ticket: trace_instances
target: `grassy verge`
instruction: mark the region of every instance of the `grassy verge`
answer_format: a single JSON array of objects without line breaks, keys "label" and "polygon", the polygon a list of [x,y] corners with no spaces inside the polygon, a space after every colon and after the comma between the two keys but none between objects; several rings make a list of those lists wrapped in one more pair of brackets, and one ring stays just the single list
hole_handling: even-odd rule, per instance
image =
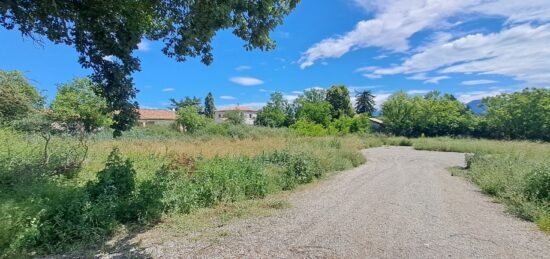
[{"label": "grassy verge", "polygon": [[472,153],[467,158],[467,169],[454,169],[455,173],[462,175],[474,182],[485,192],[495,197],[500,201],[507,205],[510,211],[522,218],[535,222],[541,229],[550,235],[550,144],[524,141],[503,141],[468,139],[436,138],[423,138],[411,140],[415,149]]},{"label": "grassy verge", "polygon": [[[264,206],[262,202],[238,208],[243,202],[260,200],[268,195],[291,189],[324,176],[328,173],[354,167],[364,162],[364,157],[357,151],[364,147],[381,145],[379,138],[352,135],[336,137],[297,137],[287,131],[249,127],[227,128],[225,133],[207,134],[196,136],[168,136],[162,131],[156,135],[136,133],[118,140],[113,140],[99,136],[89,143],[88,158],[77,170],[69,174],[57,173],[56,169],[78,158],[80,145],[75,139],[54,137],[49,147],[51,155],[50,162],[45,165],[42,149],[43,141],[39,136],[21,134],[8,130],[0,130],[0,158],[2,162],[0,174],[0,237],[0,257],[23,257],[55,253],[76,249],[83,250],[90,246],[100,246],[114,235],[126,229],[138,231],[146,229],[162,221],[171,221],[182,215],[207,210],[225,220],[253,213],[253,205]],[[272,206],[284,206],[283,202],[275,202]],[[117,147],[118,152],[110,153],[113,147]]]}]

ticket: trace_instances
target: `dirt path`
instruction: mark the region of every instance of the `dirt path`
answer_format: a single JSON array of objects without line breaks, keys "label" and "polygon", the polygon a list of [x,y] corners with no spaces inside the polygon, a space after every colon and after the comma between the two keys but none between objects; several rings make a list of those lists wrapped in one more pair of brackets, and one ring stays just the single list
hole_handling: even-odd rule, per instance
[{"label": "dirt path", "polygon": [[373,258],[441,258],[445,257],[464,258],[480,257],[501,258],[550,258],[550,239],[538,230],[534,224],[523,221],[505,213],[502,205],[491,202],[490,198],[480,193],[479,189],[460,178],[451,176],[444,168],[462,165],[464,161],[464,154],[421,151],[403,147],[384,147],[362,151],[368,159],[367,164],[352,170],[341,173],[309,190],[295,193],[291,198],[292,207],[273,216],[240,221],[221,228],[230,235],[212,240],[197,240],[176,239],[158,244],[145,244],[147,253],[154,257],[190,257],[303,258],[318,257]]}]

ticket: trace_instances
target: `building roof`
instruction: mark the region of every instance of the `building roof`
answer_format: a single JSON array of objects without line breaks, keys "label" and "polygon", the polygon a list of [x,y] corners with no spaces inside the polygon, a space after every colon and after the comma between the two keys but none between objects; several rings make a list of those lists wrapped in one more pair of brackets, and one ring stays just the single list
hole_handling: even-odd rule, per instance
[{"label": "building roof", "polygon": [[138,119],[143,120],[176,120],[176,114],[175,112],[170,110],[154,109],[140,109],[138,110],[140,118]]},{"label": "building roof", "polygon": [[382,126],[383,122],[383,121],[376,118],[369,118],[369,120],[378,124],[381,124]]},{"label": "building roof", "polygon": [[250,112],[254,112],[258,111],[249,107],[241,106],[230,106],[228,107],[224,107],[216,110],[216,112],[233,111],[238,111]]}]

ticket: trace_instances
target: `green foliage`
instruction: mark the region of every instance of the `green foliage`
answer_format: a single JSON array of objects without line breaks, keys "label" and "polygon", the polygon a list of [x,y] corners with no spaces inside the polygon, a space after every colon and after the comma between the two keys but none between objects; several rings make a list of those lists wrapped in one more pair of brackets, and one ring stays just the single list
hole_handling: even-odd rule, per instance
[{"label": "green foliage", "polygon": [[328,89],[326,95],[326,100],[331,104],[332,108],[332,118],[339,118],[344,115],[350,117],[354,117],[354,112],[353,110],[349,91],[346,86],[342,85],[336,85],[338,86],[333,86]]},{"label": "green foliage", "polygon": [[192,106],[197,107],[200,112],[202,110],[200,97],[198,98],[194,96],[192,97],[187,96],[183,99],[179,100],[179,101],[173,98],[170,98],[169,100],[171,104],[170,107],[176,110],[187,108]]},{"label": "green foliage", "polygon": [[331,113],[332,107],[329,102],[323,101],[316,102],[306,101],[301,102],[297,112],[297,116],[296,116],[298,120],[305,120],[319,124],[327,127],[331,120]]},{"label": "green foliage", "polygon": [[347,134],[351,132],[350,130],[352,126],[354,120],[352,118],[345,116],[341,116],[341,117],[332,121],[328,127],[328,132],[331,134]]},{"label": "green foliage", "polygon": [[321,102],[326,101],[326,90],[325,90],[321,88],[310,88],[312,89],[305,90],[302,95],[297,98],[295,102],[300,103],[304,102],[317,103]]},{"label": "green foliage", "polygon": [[365,113],[369,116],[370,116],[376,111],[374,99],[374,95],[372,94],[370,90],[365,90],[360,92],[356,92],[356,100],[355,109],[357,114],[360,114]]},{"label": "green foliage", "polygon": [[44,98],[28,81],[20,71],[0,71],[0,123],[14,121],[12,120],[23,118],[33,110],[42,108],[44,102]]},{"label": "green foliage", "polygon": [[325,171],[321,166],[319,159],[312,156],[306,153],[291,153],[287,151],[277,151],[270,154],[264,155],[262,159],[265,161],[272,163],[285,169],[283,173],[284,177],[282,180],[282,186],[283,190],[293,189],[297,185],[311,182],[313,179],[321,177]]},{"label": "green foliage", "polygon": [[395,135],[410,136],[419,136],[466,135],[472,132],[475,127],[474,115],[460,102],[450,95],[441,95],[437,92],[430,92],[423,97],[415,96],[417,97],[409,96],[403,92],[394,93],[382,106],[382,118],[386,131]]},{"label": "green foliage", "polygon": [[204,115],[209,118],[213,119],[214,118],[215,110],[216,110],[214,102],[214,98],[211,92],[209,92],[205,98],[204,109]]},{"label": "green foliage", "polygon": [[235,125],[244,124],[245,119],[244,114],[242,111],[236,110],[233,110],[225,112],[224,116],[226,119],[225,121],[228,123]]},{"label": "green foliage", "polygon": [[498,96],[485,98],[482,103],[488,108],[483,119],[486,126],[486,135],[497,138],[520,139],[531,139],[550,140],[550,89],[526,89],[522,91],[510,94],[502,94]]},{"label": "green foliage", "polygon": [[270,127],[279,127],[288,126],[287,122],[289,121],[288,115],[289,111],[289,104],[283,97],[282,93],[276,92],[271,94],[270,101],[257,113],[257,117],[255,121],[255,125]]},{"label": "green foliage", "polygon": [[372,125],[370,119],[369,121],[370,116],[366,113],[364,113],[358,115],[354,117],[351,125],[350,126],[350,132],[355,133],[366,133],[371,131],[372,129]]},{"label": "green foliage", "polygon": [[209,119],[198,113],[200,112],[199,107],[195,106],[189,106],[184,108],[180,109],[176,112],[177,116],[177,123],[183,126],[186,131],[192,133],[201,128],[205,127],[209,123]]},{"label": "green foliage", "polygon": [[295,7],[299,0],[265,0],[248,2],[234,1],[215,2],[205,1],[115,1],[98,3],[94,2],[66,2],[62,4],[53,4],[41,1],[25,0],[7,2],[0,7],[0,25],[9,30],[17,28],[24,35],[34,39],[35,35],[41,35],[58,44],[74,45],[80,55],[79,62],[82,66],[94,70],[92,78],[99,86],[98,93],[106,98],[110,112],[115,112],[113,127],[115,136],[119,136],[121,131],[128,130],[139,117],[136,111],[137,103],[131,101],[136,95],[131,74],[140,69],[140,61],[133,53],[142,39],[161,40],[165,43],[163,53],[180,61],[185,61],[187,57],[195,57],[200,56],[203,63],[210,64],[213,60],[211,41],[217,31],[231,29],[236,36],[244,40],[246,50],[257,48],[264,50],[271,50],[276,46],[269,34]]},{"label": "green foliage", "polygon": [[317,124],[304,119],[300,119],[294,124],[289,127],[294,130],[298,135],[305,136],[324,136],[328,134],[328,131],[322,126],[324,125]]},{"label": "green foliage", "polygon": [[98,198],[102,196],[114,196],[118,198],[126,199],[131,195],[135,188],[135,184],[134,179],[136,174],[130,161],[122,158],[119,150],[116,147],[109,155],[104,169],[97,174],[98,182],[89,186],[89,192],[92,198]]},{"label": "green foliage", "polygon": [[95,94],[93,90],[95,87],[92,81],[87,78],[75,78],[72,82],[59,85],[58,88],[57,94],[51,105],[54,120],[66,123],[67,125],[82,126],[85,132],[91,132],[99,128],[110,124],[111,118],[106,114],[107,106],[105,99]]}]

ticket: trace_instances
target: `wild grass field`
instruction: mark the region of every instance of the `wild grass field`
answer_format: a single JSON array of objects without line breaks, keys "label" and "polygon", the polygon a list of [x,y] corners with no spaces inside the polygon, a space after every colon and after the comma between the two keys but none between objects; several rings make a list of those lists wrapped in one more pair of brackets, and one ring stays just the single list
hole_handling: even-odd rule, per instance
[{"label": "wild grass field", "polygon": [[[85,144],[73,137],[56,136],[50,140],[48,163],[44,163],[44,139],[39,135],[22,133],[8,129],[0,129],[0,185],[0,220],[0,252],[3,258],[24,257],[100,247],[117,233],[142,231],[161,222],[188,225],[187,221],[202,222],[194,212],[231,218],[253,213],[253,207],[271,207],[284,206],[280,200],[255,201],[285,190],[291,190],[302,184],[311,182],[330,173],[358,166],[366,160],[357,150],[384,145],[413,146],[417,149],[474,153],[467,156],[468,169],[453,169],[453,173],[463,175],[505,204],[517,215],[536,222],[542,230],[550,233],[550,144],[522,141],[503,141],[449,138],[421,138],[413,139],[373,134],[352,134],[336,136],[308,137],[297,135],[290,130],[232,125],[224,125],[189,134],[180,134],[167,127],[135,128],[122,138],[112,139],[107,132],[93,135]],[[86,157],[79,167],[70,167],[82,159],[84,152]]]},{"label": "wild grass field", "polygon": [[3,257],[29,256],[62,252],[80,247],[99,245],[121,229],[143,228],[178,215],[189,213],[201,208],[208,208],[243,200],[262,198],[282,190],[290,190],[301,184],[310,182],[328,173],[354,167],[366,161],[357,150],[370,146],[383,144],[378,138],[357,135],[314,137],[299,137],[288,130],[241,126],[225,126],[216,133],[199,132],[194,135],[174,135],[171,130],[160,127],[144,129],[137,128],[122,138],[114,140],[101,134],[94,135],[87,143],[87,157],[77,170],[61,170],[81,159],[85,149],[80,141],[72,137],[55,137],[50,140],[48,165],[44,164],[44,139],[37,135],[29,135],[6,129],[0,129],[1,188],[0,193],[0,252]]}]

